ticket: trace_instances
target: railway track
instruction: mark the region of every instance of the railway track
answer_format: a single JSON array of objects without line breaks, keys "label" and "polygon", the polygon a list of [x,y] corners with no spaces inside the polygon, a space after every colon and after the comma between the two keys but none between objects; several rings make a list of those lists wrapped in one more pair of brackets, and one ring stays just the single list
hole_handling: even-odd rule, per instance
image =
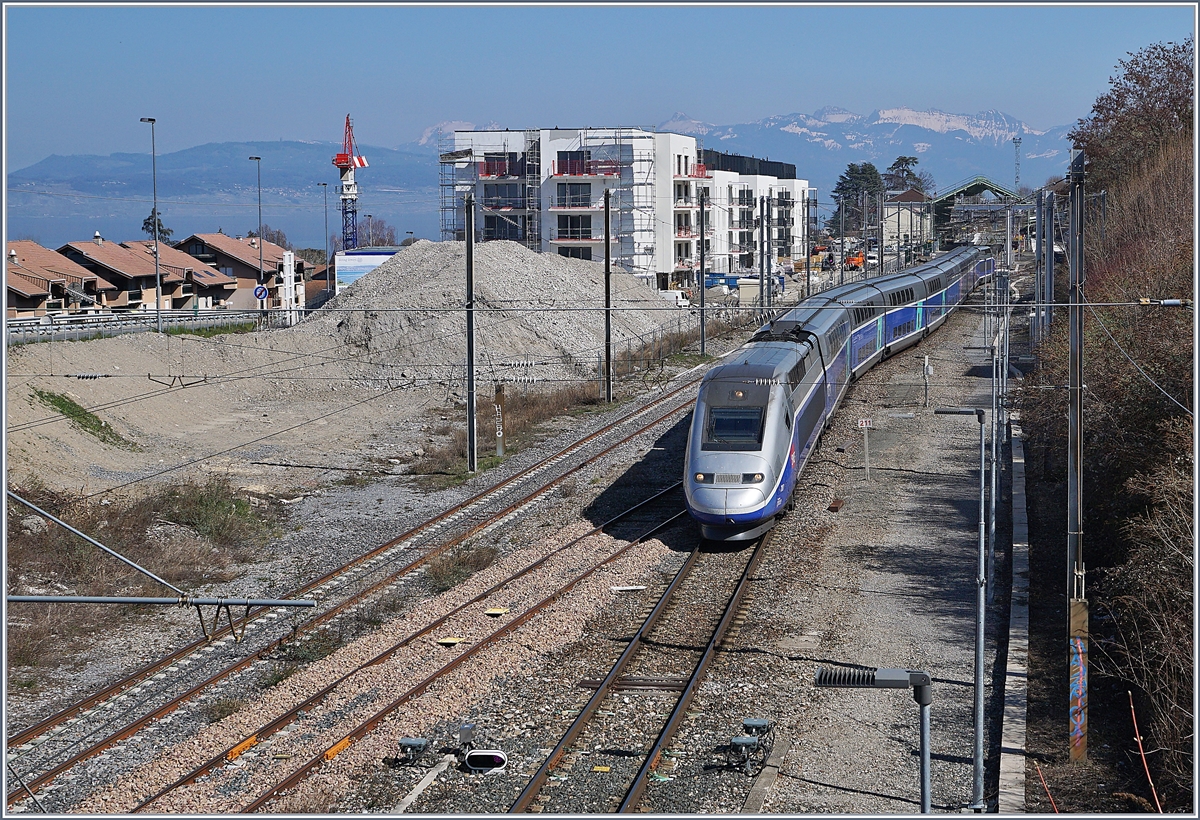
[{"label": "railway track", "polygon": [[[424,678],[394,698],[367,714],[350,730],[313,754],[298,767],[263,790],[251,801],[238,809],[242,814],[268,808],[270,804],[318,772],[321,767],[373,730],[399,708],[419,697],[463,665],[511,636],[579,585],[663,529],[677,525],[686,518],[680,484],[626,511],[612,520],[564,546],[573,546],[601,531],[605,527],[640,511],[644,504],[659,504],[663,510],[658,521],[617,549],[597,558],[585,568],[572,570],[568,579],[515,615],[508,617],[495,628],[474,636],[469,646],[449,662],[440,664]],[[470,601],[454,614],[483,606],[497,590],[494,586]],[[435,627],[431,624],[421,634]]]},{"label": "railway track", "polygon": [[[510,813],[539,812],[573,814],[588,812],[629,812],[638,810],[653,776],[717,650],[741,606],[751,578],[770,541],[770,532],[737,555],[722,549],[704,551],[697,545],[604,679],[596,683],[596,691],[510,808]],[[593,751],[607,746],[606,765],[586,765]],[[629,689],[640,689],[648,693],[635,701],[618,694]]]},{"label": "railway track", "polygon": [[[690,407],[689,389],[697,381],[696,377],[572,443],[545,459],[282,597],[318,599],[319,609],[310,619],[290,627],[280,611],[250,611],[215,633],[211,642],[195,641],[8,739],[8,764],[21,785],[7,793],[7,805],[14,805],[78,765],[125,741],[203,692],[267,662],[261,657],[324,630],[347,610],[385,592],[395,595],[419,567],[472,536],[489,533],[519,516],[524,507],[576,471]],[[233,641],[234,630],[245,631],[245,641],[239,644]],[[419,556],[397,567],[414,550]]]},{"label": "railway track", "polygon": [[[219,752],[176,781],[143,800],[134,808],[134,812],[155,808],[155,803],[165,796],[194,782],[252,749],[272,745],[271,738],[321,704],[340,687],[353,682],[354,677],[365,670],[387,661],[399,651],[443,628],[457,629],[456,634],[470,630],[479,612],[489,600],[500,596],[517,581],[543,568],[553,560],[561,562],[570,558],[570,551],[587,539],[605,532],[609,527],[635,517],[659,519],[641,534],[602,559],[593,567],[523,614],[514,617],[484,640],[491,640],[512,631],[600,567],[616,559],[661,529],[678,521],[683,516],[681,484],[677,483],[624,511],[521,568],[443,614],[419,626],[371,658],[280,715]],[[448,663],[443,662],[421,682],[390,703],[386,709],[364,722],[362,731],[346,737],[356,740],[376,725],[392,710],[422,693],[432,684],[470,658],[472,652],[468,650]],[[271,797],[304,778],[293,776],[272,791]],[[323,754],[321,761],[337,756]],[[476,650],[485,643],[475,643]]]}]

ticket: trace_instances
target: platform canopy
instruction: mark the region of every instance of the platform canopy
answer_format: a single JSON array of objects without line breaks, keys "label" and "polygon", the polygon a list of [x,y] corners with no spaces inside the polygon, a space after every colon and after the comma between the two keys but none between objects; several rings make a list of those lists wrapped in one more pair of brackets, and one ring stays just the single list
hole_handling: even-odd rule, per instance
[{"label": "platform canopy", "polygon": [[986,190],[997,196],[1017,200],[1021,198],[1017,193],[981,175],[977,175],[946,190],[934,198],[934,202],[939,204],[948,201],[953,201],[958,195],[975,196]]}]

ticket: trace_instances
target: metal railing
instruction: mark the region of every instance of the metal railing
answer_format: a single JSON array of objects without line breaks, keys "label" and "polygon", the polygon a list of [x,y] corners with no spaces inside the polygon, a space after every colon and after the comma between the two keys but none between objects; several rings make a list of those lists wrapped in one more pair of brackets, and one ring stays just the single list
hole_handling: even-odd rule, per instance
[{"label": "metal railing", "polygon": [[599,209],[603,207],[603,201],[592,201],[590,196],[566,196],[554,198],[551,207],[556,208],[591,209]]},{"label": "metal railing", "polygon": [[551,174],[555,176],[617,176],[620,172],[619,162],[615,160],[553,160]]},{"label": "metal railing", "polygon": [[482,201],[482,207],[486,209],[507,208],[525,209],[527,206],[527,201],[525,197],[485,197]]},{"label": "metal railing", "polygon": [[[154,310],[118,314],[113,313],[63,314],[34,317],[10,317],[5,320],[5,344],[10,345],[55,340],[75,340],[155,330],[157,323],[157,314]],[[201,329],[235,326],[253,322],[275,327],[269,315],[275,311],[247,310],[163,310],[162,317],[164,328]]]}]

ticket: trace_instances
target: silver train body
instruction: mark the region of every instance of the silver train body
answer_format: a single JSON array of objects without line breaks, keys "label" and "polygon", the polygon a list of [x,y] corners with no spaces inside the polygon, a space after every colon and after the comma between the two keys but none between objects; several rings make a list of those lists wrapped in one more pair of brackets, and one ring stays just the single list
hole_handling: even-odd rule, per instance
[{"label": "silver train body", "polygon": [[686,449],[684,483],[688,510],[701,527],[703,538],[724,541],[749,540],[770,529],[790,506],[797,478],[852,381],[884,358],[914,344],[939,327],[980,282],[994,273],[994,262],[978,247],[959,248],[919,267],[895,274],[840,286],[812,296],[756,332],[748,342],[707,373],[700,386]]}]

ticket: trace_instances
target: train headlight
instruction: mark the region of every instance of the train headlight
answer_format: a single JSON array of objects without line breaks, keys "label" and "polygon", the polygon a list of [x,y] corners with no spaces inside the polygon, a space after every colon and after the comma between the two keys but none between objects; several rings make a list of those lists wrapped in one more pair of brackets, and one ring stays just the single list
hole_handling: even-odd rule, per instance
[{"label": "train headlight", "polygon": [[715,474],[709,473],[695,473],[694,478],[695,482],[699,484],[710,484],[714,483]]},{"label": "train headlight", "polygon": [[755,484],[763,482],[764,478],[764,474],[760,473],[744,473],[742,476],[742,484]]}]

